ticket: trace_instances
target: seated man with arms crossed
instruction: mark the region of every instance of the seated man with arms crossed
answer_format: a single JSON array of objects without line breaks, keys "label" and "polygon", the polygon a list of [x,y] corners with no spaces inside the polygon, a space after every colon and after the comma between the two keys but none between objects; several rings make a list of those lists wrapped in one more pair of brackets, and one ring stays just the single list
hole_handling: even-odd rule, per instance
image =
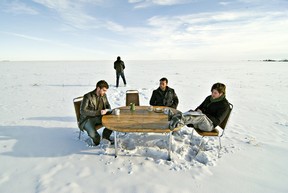
[{"label": "seated man with arms crossed", "polygon": [[167,78],[161,78],[160,80],[160,84],[158,88],[159,89],[154,90],[151,97],[150,101],[150,105],[155,106],[164,106],[171,107],[176,109],[178,105],[179,101],[177,96],[173,88],[168,87],[168,82]]}]

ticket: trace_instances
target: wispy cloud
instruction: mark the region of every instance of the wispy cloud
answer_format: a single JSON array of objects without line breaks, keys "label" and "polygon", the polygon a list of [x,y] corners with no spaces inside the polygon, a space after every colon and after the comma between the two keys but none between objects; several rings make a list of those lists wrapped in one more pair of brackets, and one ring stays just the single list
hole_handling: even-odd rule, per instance
[{"label": "wispy cloud", "polygon": [[151,27],[137,29],[144,35],[139,35],[136,29],[129,28],[124,31],[132,37],[135,33],[135,45],[143,45],[143,47],[150,47],[150,52],[156,55],[160,53],[170,53],[173,49],[173,55],[177,58],[181,57],[185,58],[189,57],[190,51],[199,56],[212,50],[215,55],[228,53],[239,54],[253,50],[252,54],[257,50],[261,50],[266,49],[268,54],[269,50],[283,48],[284,42],[288,43],[288,37],[284,34],[288,32],[288,13],[280,12],[250,12],[211,12],[178,16],[156,16],[149,19],[147,24]]},{"label": "wispy cloud", "polygon": [[[88,13],[87,9],[94,5],[94,7],[101,6],[102,0],[64,0],[60,1],[48,0],[32,0],[37,3],[38,3],[47,8],[51,10],[56,12],[63,21],[64,24],[69,26],[75,29],[84,30],[95,29],[99,29],[103,28],[112,31],[120,32],[124,30],[124,27],[116,22],[101,18],[96,18],[95,16]],[[69,28],[65,28],[66,30]]]},{"label": "wispy cloud", "polygon": [[[49,17],[49,24],[53,23],[51,32],[52,36],[47,35],[45,30],[45,38],[51,38],[51,40],[40,38],[42,33],[41,29],[34,29],[33,33],[29,33],[30,27],[18,33],[8,33],[12,36],[31,40],[53,45],[70,47],[74,50],[79,49],[89,52],[93,52],[93,49],[104,50],[108,52],[124,50],[131,55],[137,53],[144,53],[149,58],[158,58],[167,54],[173,58],[188,58],[192,53],[198,56],[203,55],[208,52],[212,52],[216,55],[222,53],[229,53],[233,52],[238,54],[242,52],[251,53],[266,49],[268,54],[270,50],[288,50],[284,48],[288,40],[287,32],[288,26],[288,13],[281,8],[271,9],[263,8],[261,3],[253,4],[253,9],[247,9],[245,4],[249,0],[242,0],[213,2],[222,10],[216,9],[203,11],[199,11],[179,12],[168,13],[167,10],[161,11],[166,8],[170,9],[170,5],[190,4],[189,6],[199,3],[203,7],[203,3],[197,0],[129,0],[123,5],[117,1],[116,5],[111,4],[111,1],[98,0],[63,0],[59,1],[49,0],[31,0],[35,3],[26,4],[41,10],[41,15],[45,14],[53,17]],[[119,12],[126,13],[131,10],[136,18],[130,18],[126,16],[119,18]],[[147,7],[148,12],[133,8],[144,5],[147,6],[154,6],[152,10]],[[25,3],[21,5],[29,10]],[[38,37],[33,36],[28,34],[36,34]],[[242,9],[238,9],[239,6],[245,7]],[[56,18],[57,22],[50,21]],[[59,30],[64,29],[59,34]],[[19,1],[12,1],[17,2],[19,6]],[[279,0],[283,4],[284,1]],[[110,11],[114,11],[112,15]],[[59,37],[66,37],[62,39]]]},{"label": "wispy cloud", "polygon": [[13,36],[25,39],[34,41],[47,43],[60,46],[70,46],[70,45],[63,43],[56,42],[51,40],[38,37],[34,36],[31,36],[23,34],[16,33],[10,32],[0,31],[0,33],[7,35]]},{"label": "wispy cloud", "polygon": [[39,14],[37,10],[32,8],[28,6],[24,3],[20,1],[14,1],[6,2],[6,1],[2,3],[2,10],[5,12],[16,14],[26,14],[35,15]]},{"label": "wispy cloud", "polygon": [[169,6],[174,5],[185,4],[193,2],[195,2],[195,0],[128,0],[129,3],[134,4],[134,8],[146,8],[152,6],[158,5],[159,6]]},{"label": "wispy cloud", "polygon": [[76,1],[78,0],[63,0],[59,1],[49,0],[32,0],[37,3],[38,3],[51,10],[56,12],[63,19],[65,24],[72,26],[76,28],[82,29],[93,28],[99,25],[100,21],[96,18],[86,13],[85,8],[86,7],[92,4],[95,5],[99,4],[103,1],[101,0],[82,0]]},{"label": "wispy cloud", "polygon": [[231,4],[231,2],[226,1],[222,1],[220,2],[219,3],[219,4],[225,6]]},{"label": "wispy cloud", "polygon": [[[238,30],[242,28],[246,31],[256,30],[257,27],[266,28],[270,25],[274,23],[287,22],[288,13],[280,12],[217,12],[209,13],[203,13],[187,15],[167,17],[169,16],[157,16],[153,17],[148,20],[148,25],[152,26],[157,32],[163,32],[158,35],[168,34],[175,34],[179,33],[183,35],[188,34],[194,35],[194,33],[213,33],[217,32],[222,33],[227,31],[232,32],[236,29]],[[246,27],[249,25],[250,29]]]}]

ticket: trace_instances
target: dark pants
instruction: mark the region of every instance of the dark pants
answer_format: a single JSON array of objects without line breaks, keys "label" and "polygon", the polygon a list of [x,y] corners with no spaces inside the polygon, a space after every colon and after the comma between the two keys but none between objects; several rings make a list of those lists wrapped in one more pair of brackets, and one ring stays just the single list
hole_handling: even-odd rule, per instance
[{"label": "dark pants", "polygon": [[[87,131],[88,134],[93,141],[95,145],[99,145],[101,138],[99,134],[95,128],[95,126],[101,124],[102,122],[101,117],[94,117],[96,118],[91,118],[87,120],[85,124],[83,129]],[[103,138],[108,139],[109,139],[110,135],[111,135],[112,131],[106,128],[103,131],[102,136]]]},{"label": "dark pants", "polygon": [[126,85],[126,81],[124,73],[124,71],[120,72],[116,72],[116,87],[120,86],[119,85],[119,77],[121,76],[122,79],[125,85]]}]

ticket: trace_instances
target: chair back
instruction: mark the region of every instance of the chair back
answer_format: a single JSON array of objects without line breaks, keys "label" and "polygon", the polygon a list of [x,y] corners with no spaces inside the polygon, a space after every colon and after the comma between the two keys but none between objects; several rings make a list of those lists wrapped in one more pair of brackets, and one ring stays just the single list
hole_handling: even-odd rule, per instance
[{"label": "chair back", "polygon": [[126,93],[126,106],[129,106],[131,102],[132,103],[135,103],[135,106],[139,106],[140,105],[139,98],[139,94],[138,90],[127,90]]},{"label": "chair back", "polygon": [[76,115],[77,121],[78,127],[79,125],[80,113],[80,109],[81,103],[83,99],[83,97],[81,96],[73,99],[74,107]]},{"label": "chair back", "polygon": [[229,110],[227,115],[223,121],[222,120],[221,124],[218,125],[224,130],[226,126],[228,121],[233,108],[233,106],[230,102],[229,104]]}]

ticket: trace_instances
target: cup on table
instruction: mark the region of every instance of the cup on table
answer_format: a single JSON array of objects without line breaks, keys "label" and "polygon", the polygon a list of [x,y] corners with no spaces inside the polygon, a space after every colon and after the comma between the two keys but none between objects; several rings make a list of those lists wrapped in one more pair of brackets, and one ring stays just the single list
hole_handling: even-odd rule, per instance
[{"label": "cup on table", "polygon": [[167,115],[169,114],[169,108],[164,108],[163,113]]},{"label": "cup on table", "polygon": [[115,115],[120,115],[120,109],[115,109]]},{"label": "cup on table", "polygon": [[148,111],[152,112],[154,110],[153,106],[149,106],[148,109]]}]

